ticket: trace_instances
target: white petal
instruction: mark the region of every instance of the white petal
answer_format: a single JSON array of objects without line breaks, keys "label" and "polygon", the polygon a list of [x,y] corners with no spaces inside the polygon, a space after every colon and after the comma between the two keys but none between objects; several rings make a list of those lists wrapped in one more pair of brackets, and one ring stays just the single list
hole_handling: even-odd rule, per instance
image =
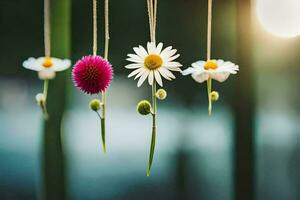
[{"label": "white petal", "polygon": [[196,68],[200,68],[203,69],[205,64],[206,64],[206,61],[205,61],[199,60],[201,61],[198,61],[194,63],[192,63],[192,67]]},{"label": "white petal", "polygon": [[144,67],[140,64],[128,64],[130,65],[126,65],[125,68],[130,69],[134,69],[142,67]]},{"label": "white petal", "polygon": [[128,54],[127,56],[137,61],[137,62],[141,62],[145,60],[139,56],[135,54]]},{"label": "white petal", "polygon": [[219,66],[223,65],[224,61],[225,60],[219,59],[217,60],[216,61],[218,66]]},{"label": "white petal", "polygon": [[236,74],[239,69],[239,66],[234,64],[235,63],[229,62],[224,62],[223,65],[219,66],[216,70],[218,72],[228,72],[232,74]]},{"label": "white petal", "polygon": [[[172,72],[171,72],[167,69],[163,67],[159,68],[159,71],[162,76],[168,80],[170,80],[170,78],[173,79],[175,79],[176,78]],[[167,76],[168,78],[166,78]]]},{"label": "white petal", "polygon": [[161,54],[161,58],[162,57],[165,59],[167,59],[171,57],[176,54],[177,50],[176,49],[172,49],[172,50],[163,51]]},{"label": "white petal", "polygon": [[183,76],[188,75],[189,75],[195,72],[195,68],[190,67],[182,71],[182,75],[185,75]]},{"label": "white petal", "polygon": [[169,62],[173,61],[179,57],[180,57],[180,54],[178,54],[176,55],[171,57],[166,60]]},{"label": "white petal", "polygon": [[172,71],[181,72],[182,70],[181,69],[176,67],[177,68],[173,67],[165,67],[169,70]]},{"label": "white petal", "polygon": [[[163,57],[167,59],[168,57],[165,56],[169,54],[167,53],[170,52],[172,48],[171,46],[170,46],[166,48],[160,53],[161,57]],[[170,56],[169,55],[169,57],[170,57]]]},{"label": "white petal", "polygon": [[223,82],[228,79],[228,78],[230,74],[229,72],[220,72],[216,73],[211,73],[210,76],[211,78],[220,82]]},{"label": "white petal", "polygon": [[177,68],[183,66],[178,62],[167,62],[163,64],[165,67],[172,67],[170,68],[175,67]]},{"label": "white petal", "polygon": [[160,75],[158,71],[156,70],[154,70],[154,73],[156,81],[162,88],[163,85],[162,80]]},{"label": "white petal", "polygon": [[156,54],[160,55],[161,51],[162,51],[163,43],[159,43],[156,48],[155,53]]},{"label": "white petal", "polygon": [[145,48],[140,45],[139,46],[140,51],[145,57],[149,55]]},{"label": "white petal", "polygon": [[135,47],[133,48],[135,52],[138,56],[144,60],[144,59],[147,55],[147,52],[145,55],[145,52],[139,48],[137,47]]},{"label": "white petal", "polygon": [[197,82],[202,83],[205,81],[207,81],[209,77],[208,73],[204,72],[202,73],[196,73],[192,74],[192,78]]},{"label": "white petal", "polygon": [[131,72],[128,76],[128,78],[129,78],[136,75],[137,74],[143,70],[145,69],[143,68],[139,68]]},{"label": "white petal", "polygon": [[128,58],[125,60],[136,63],[140,63],[140,64],[144,62],[142,61],[139,59],[139,60],[132,58]]},{"label": "white petal", "polygon": [[62,59],[57,59],[53,58],[52,61],[53,59],[53,66],[49,69],[52,69],[54,71],[63,71],[67,69],[71,66],[71,61],[67,59],[61,60]]},{"label": "white petal", "polygon": [[156,50],[155,45],[153,42],[148,42],[147,45],[148,54],[154,54],[155,52],[155,48]]},{"label": "white petal", "polygon": [[154,74],[153,70],[151,70],[148,77],[148,81],[149,85],[152,85],[153,83],[154,78]]},{"label": "white petal", "polygon": [[135,80],[141,76],[145,73],[147,73],[148,70],[144,68],[141,69],[144,69],[140,71],[134,78],[134,80]]},{"label": "white petal", "polygon": [[33,58],[29,58],[29,59],[23,62],[23,66],[24,68],[36,71],[40,71],[43,70],[43,67],[42,67],[38,64],[37,59]]},{"label": "white petal", "polygon": [[137,84],[137,87],[140,87],[146,79],[149,74],[149,72],[147,72],[143,74],[140,78]]}]

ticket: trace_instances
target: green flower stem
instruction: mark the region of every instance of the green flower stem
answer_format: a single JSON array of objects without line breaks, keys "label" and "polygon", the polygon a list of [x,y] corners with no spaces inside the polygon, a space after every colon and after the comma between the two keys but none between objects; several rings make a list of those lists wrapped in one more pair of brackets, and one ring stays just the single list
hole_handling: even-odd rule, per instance
[{"label": "green flower stem", "polygon": [[208,100],[209,104],[208,105],[208,111],[209,117],[212,113],[212,107],[211,92],[212,84],[212,80],[210,77],[207,81],[207,86]]},{"label": "green flower stem", "polygon": [[44,80],[44,85],[43,94],[45,98],[45,100],[44,104],[41,105],[41,107],[43,114],[45,120],[48,120],[49,119],[49,115],[47,109],[47,105],[46,107],[47,101],[48,90],[49,84],[49,80]]},{"label": "green flower stem", "polygon": [[[106,149],[105,138],[105,118],[102,117],[103,113],[103,111],[102,111],[101,115],[98,111],[95,111],[100,120],[101,137],[102,141],[102,148],[104,153],[106,153]],[[103,109],[103,105],[102,108]]]},{"label": "green flower stem", "polygon": [[[110,40],[109,33],[109,0],[105,0],[104,4],[105,22],[105,42],[104,57],[107,61],[108,60],[109,48],[109,38]],[[101,132],[102,142],[103,152],[106,153],[106,132],[106,125],[105,121],[106,115],[106,91],[105,91],[103,92],[102,93],[102,104],[103,102],[102,108],[101,127]]]},{"label": "green flower stem", "polygon": [[46,100],[47,100],[48,90],[49,84],[49,80],[44,80],[44,88],[43,92],[45,99]]},{"label": "green flower stem", "polygon": [[101,118],[101,129],[102,143],[102,148],[104,153],[106,153],[106,149],[105,136],[105,118]]},{"label": "green flower stem", "polygon": [[157,111],[156,102],[156,95],[155,97],[156,91],[156,82],[154,81],[152,85],[152,118],[153,118],[152,125],[152,136],[150,150],[149,160],[148,165],[147,172],[147,176],[150,176],[150,173],[152,165],[154,155],[156,139],[156,115]]},{"label": "green flower stem", "polygon": [[106,131],[105,126],[106,128],[105,124],[105,120],[106,108],[106,92],[102,92],[102,104],[103,102],[102,109],[101,125],[101,130],[102,144],[103,152],[106,153],[106,147],[105,132],[106,132],[105,129]]}]

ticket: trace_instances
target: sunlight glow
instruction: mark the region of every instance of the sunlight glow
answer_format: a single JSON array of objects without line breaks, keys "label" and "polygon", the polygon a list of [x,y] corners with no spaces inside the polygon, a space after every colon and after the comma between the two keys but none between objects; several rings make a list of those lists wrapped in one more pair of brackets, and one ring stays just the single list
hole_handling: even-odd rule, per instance
[{"label": "sunlight glow", "polygon": [[269,32],[277,36],[282,37],[290,38],[291,37],[295,37],[300,35],[300,0],[256,0],[256,13],[259,21],[264,28]]}]

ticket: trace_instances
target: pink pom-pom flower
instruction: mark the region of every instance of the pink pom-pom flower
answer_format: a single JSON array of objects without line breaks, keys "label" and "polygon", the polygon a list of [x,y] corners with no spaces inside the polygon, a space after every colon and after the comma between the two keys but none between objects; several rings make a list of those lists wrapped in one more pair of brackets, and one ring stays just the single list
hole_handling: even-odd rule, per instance
[{"label": "pink pom-pom flower", "polygon": [[97,94],[101,92],[103,92],[107,89],[111,82],[113,77],[113,70],[111,64],[105,59],[100,56],[96,56],[88,55],[90,56],[85,56],[74,65],[72,72],[73,81],[76,87],[88,94]]}]

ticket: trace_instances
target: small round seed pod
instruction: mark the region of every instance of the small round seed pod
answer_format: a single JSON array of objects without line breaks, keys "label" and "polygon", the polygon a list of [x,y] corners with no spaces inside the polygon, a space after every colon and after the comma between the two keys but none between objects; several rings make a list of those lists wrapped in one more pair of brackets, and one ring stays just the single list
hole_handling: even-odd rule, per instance
[{"label": "small round seed pod", "polygon": [[150,102],[146,100],[143,100],[139,102],[137,106],[137,111],[142,115],[147,115],[151,113],[151,106]]},{"label": "small round seed pod", "polygon": [[44,106],[45,104],[46,99],[45,98],[44,94],[40,93],[38,93],[35,98],[38,105],[40,106]]},{"label": "small round seed pod", "polygon": [[218,101],[219,97],[219,93],[216,91],[212,91],[210,95],[211,96],[211,100],[215,102]]},{"label": "small round seed pod", "polygon": [[102,102],[98,99],[94,99],[90,101],[89,106],[91,110],[96,111],[100,110],[101,106],[102,106]]},{"label": "small round seed pod", "polygon": [[158,89],[156,93],[156,97],[160,100],[162,100],[166,99],[167,95],[167,92],[163,89]]}]

